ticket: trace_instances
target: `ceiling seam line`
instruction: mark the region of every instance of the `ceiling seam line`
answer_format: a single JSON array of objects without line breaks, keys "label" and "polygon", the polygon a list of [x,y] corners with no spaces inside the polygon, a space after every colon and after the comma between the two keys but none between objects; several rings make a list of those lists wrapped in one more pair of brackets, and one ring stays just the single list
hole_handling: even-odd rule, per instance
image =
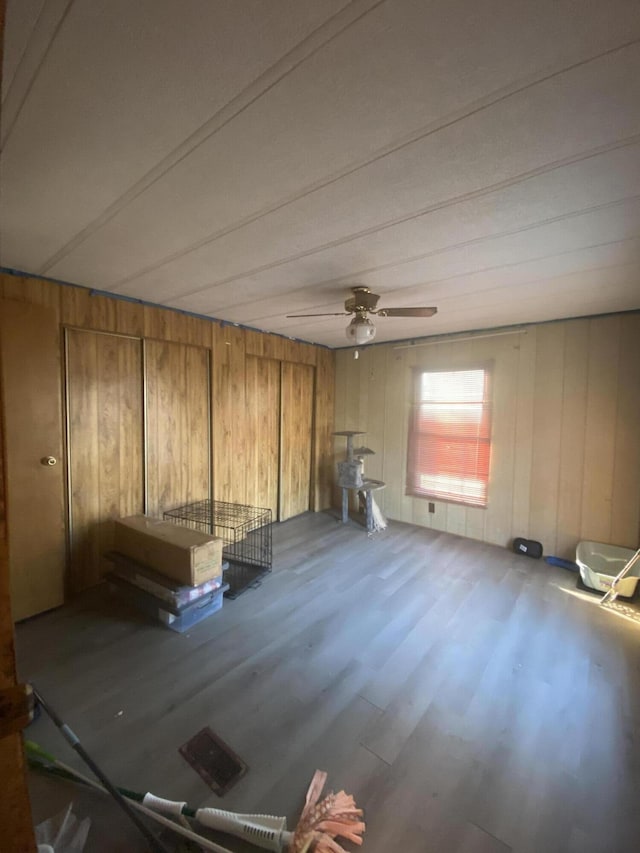
[{"label": "ceiling seam line", "polygon": [[[525,266],[527,262],[488,267],[453,276],[419,282],[409,287],[387,292],[385,295],[395,299],[396,295],[421,287],[444,285],[459,278],[463,280],[479,273],[489,273],[509,269],[510,267]],[[582,267],[576,270],[556,273],[531,278],[514,285],[514,287],[550,280],[554,278],[564,278],[588,272],[620,267],[632,267],[634,263],[625,261],[624,262]],[[451,296],[439,294],[435,294],[431,299],[442,301],[456,300],[479,293],[484,294],[507,287],[507,285],[498,285],[481,290],[458,292]],[[281,313],[265,316],[247,318],[240,322],[256,323],[277,319],[283,315]],[[236,306],[221,306],[211,310],[224,312],[226,308]],[[328,313],[324,315],[320,312],[317,316],[342,316],[342,312],[334,314]],[[550,256],[541,258],[532,259],[532,263],[537,261],[550,259],[557,256]],[[185,310],[167,303],[167,307],[177,310]],[[628,239],[637,242],[640,238],[640,234]],[[599,248],[598,244],[586,248]],[[314,307],[321,308],[330,306],[321,305]],[[609,244],[602,244],[602,246],[613,245],[615,241]],[[315,316],[311,313],[307,318]],[[228,322],[237,322],[233,319]],[[288,328],[283,326],[279,328]]]},{"label": "ceiling seam line", "polygon": [[[311,49],[299,60],[289,61],[289,65],[281,72],[274,71],[278,66],[286,63],[289,56],[315,37],[322,29],[327,27],[339,17],[345,17],[347,11],[360,0],[350,0],[349,4],[321,24],[260,74],[240,92],[228,101],[184,140],[143,175],[140,179],[54,254],[41,265],[39,274],[44,274],[122,211],[206,142],[217,134],[314,55],[387,0],[361,0],[368,6],[355,17],[319,44]],[[221,119],[219,125],[209,132],[203,131],[206,126],[213,123],[225,110],[234,110],[233,103],[243,98],[250,97],[247,102],[238,106],[235,112],[227,118]],[[244,94],[250,89],[254,88],[263,80],[273,74],[277,77],[253,96]],[[204,137],[193,143],[190,149],[178,155],[179,149],[204,132]],[[152,174],[160,169],[159,174]]]},{"label": "ceiling seam line", "polygon": [[[349,176],[430,136],[434,135],[459,123],[510,98],[578,68],[640,43],[640,39],[635,39],[581,61],[542,76],[531,82],[504,92],[505,87],[499,91],[504,93],[488,101],[492,94],[474,103],[477,105],[438,124],[434,123],[426,128],[421,128],[399,142],[389,144],[380,149],[371,157],[346,167],[328,178],[320,179],[299,192],[261,210],[248,215],[242,219],[198,241],[167,256],[161,261],[147,266],[114,282],[111,286],[118,287],[160,268],[165,265],[224,237],[332,185]],[[69,253],[60,254],[67,247],[63,247],[54,257],[41,268],[44,272]],[[108,221],[128,206],[128,201],[105,221]],[[103,226],[103,222],[87,234],[90,236]],[[73,250],[84,241],[84,237],[68,251]],[[144,193],[149,187],[145,187],[131,202]],[[160,175],[158,181],[164,176]]]},{"label": "ceiling seam line", "polygon": [[[563,273],[559,275],[543,276],[533,278],[515,285],[516,290],[520,286],[535,284],[560,278],[568,278],[572,276],[581,275],[588,272],[598,272],[606,270],[628,267],[635,269],[636,263],[623,262],[585,267],[577,271]],[[495,286],[482,291],[480,295],[483,295],[506,289],[511,289],[512,285],[505,284]],[[441,301],[445,301],[467,296],[473,295],[473,291],[452,296],[442,296],[437,298]]]},{"label": "ceiling seam line", "polygon": [[[495,240],[524,233],[531,230],[604,210],[610,209],[634,201],[640,200],[640,193],[616,201],[590,206],[553,217],[549,217],[519,228],[500,232],[445,246],[419,255],[415,255],[408,258],[357,271],[340,277],[319,282],[313,286],[321,287],[334,284],[339,285],[350,279],[395,268],[457,250]],[[283,296],[305,292],[305,287],[282,292]],[[238,307],[252,304],[256,300],[250,300],[244,303],[232,303]],[[167,303],[173,304],[183,298],[188,298],[188,294]],[[400,292],[401,288],[392,292]]]},{"label": "ceiling seam line", "polygon": [[[35,21],[29,33],[19,58],[15,66],[14,72],[11,79],[6,85],[6,93],[0,102],[3,108],[7,100],[11,96],[11,91],[14,85],[15,79],[27,53],[29,46],[40,23],[47,0],[42,0],[42,4]],[[2,150],[0,146],[0,151]],[[5,30],[6,32],[6,23]],[[4,70],[3,77],[4,79]]]},{"label": "ceiling seam line", "polygon": [[[632,270],[636,270],[636,263],[623,262],[586,267],[582,269],[557,275],[533,278],[516,285],[504,284],[491,287],[481,291],[472,291],[451,296],[436,296],[440,306],[449,302],[458,301],[466,296],[479,294],[483,297],[487,294],[497,293],[502,290],[511,290],[515,288],[529,286],[561,279],[563,280],[593,272],[598,272],[628,268]],[[330,316],[343,316],[342,315],[328,315],[320,321],[311,322],[311,318],[306,318],[309,322],[292,324],[292,326],[280,326],[275,328],[278,334],[286,334],[285,330],[294,326],[296,328],[315,327],[324,323],[331,323]],[[448,318],[465,312],[464,308],[448,312]],[[634,308],[624,310],[640,310],[640,305]],[[247,323],[253,322],[251,319],[247,319]],[[344,314],[348,316],[349,311]]]},{"label": "ceiling seam line", "polygon": [[[239,278],[260,273],[318,253],[380,232],[441,210],[447,209],[467,201],[471,201],[511,187],[556,170],[626,147],[637,144],[640,140],[640,133],[627,139],[596,148],[578,155],[552,162],[480,189],[444,200],[412,213],[360,231],[341,239],[337,239],[277,261],[246,271],[240,276],[236,275],[183,294],[180,298],[192,296],[222,286]],[[113,292],[118,292],[118,286],[113,286]]]},{"label": "ceiling seam line", "polygon": [[[627,238],[588,245],[564,252],[560,252],[548,255],[539,256],[526,260],[479,268],[472,271],[435,279],[426,279],[406,287],[387,292],[393,299],[397,295],[416,288],[442,284],[458,279],[463,279],[477,274],[494,272],[538,262],[562,257],[579,252],[640,240],[640,233]],[[246,322],[271,320],[282,316],[278,314],[249,318]],[[630,264],[625,263],[592,267],[583,267],[579,272],[595,269],[603,269],[612,266],[625,266]],[[248,302],[231,306],[219,306],[216,310],[224,310],[229,307],[241,307],[252,304]],[[456,293],[456,298],[472,295],[473,290],[465,293]],[[546,280],[545,278],[531,279],[532,282]],[[438,299],[455,298],[438,296]],[[314,306],[320,309],[329,305]],[[482,291],[482,293],[490,292],[491,288]],[[562,275],[574,275],[573,271]],[[174,307],[171,303],[167,303],[170,307]],[[283,297],[289,294],[283,292]],[[526,280],[525,284],[531,282]],[[313,310],[313,306],[308,310]]]},{"label": "ceiling seam line", "polygon": [[[0,154],[4,151],[21,114],[25,104],[29,96],[52,47],[75,1],[76,0],[67,0],[67,5],[58,22],[55,27],[54,31],[26,87],[22,98],[8,127],[6,132],[3,136],[0,146]],[[34,33],[46,6],[47,0],[45,0],[42,7],[36,23],[30,34],[29,41],[33,38]],[[7,101],[12,87],[20,65],[18,65],[11,84],[8,90],[3,105]],[[27,52],[28,42],[21,60]]]},{"label": "ceiling seam line", "polygon": [[[599,313],[608,313],[612,314],[627,313],[640,313],[640,308],[637,304],[631,308],[618,308],[608,311]],[[587,272],[592,270],[597,271],[613,269],[617,269],[619,267],[632,267],[635,265],[627,264],[622,264],[618,265],[613,265],[602,267],[598,267],[590,268]],[[296,328],[316,327],[321,324],[317,323],[308,323],[296,324]],[[274,334],[286,335],[286,329],[290,327],[280,327],[270,333]],[[453,317],[455,319],[456,315],[465,314],[464,309],[451,311],[448,315],[449,318]],[[545,281],[545,279],[537,279],[526,283],[530,285],[539,283],[541,281]],[[410,335],[406,338],[398,339],[400,341],[407,340],[411,340],[417,336],[415,335]],[[456,334],[458,332],[438,332],[434,335]],[[547,321],[530,321],[534,323],[541,322],[555,322],[555,320],[551,320]],[[493,288],[488,292],[496,291],[505,288]],[[322,322],[329,325],[331,321],[326,319]],[[390,342],[387,341],[379,341],[380,345]],[[592,304],[593,300],[589,300],[589,304]],[[582,315],[586,317],[591,315]],[[514,325],[520,325],[518,322]],[[523,321],[521,322],[525,323],[528,321]],[[284,328],[284,331],[279,330]],[[370,343],[366,345],[369,347]],[[571,275],[577,275],[577,273]],[[562,277],[566,278],[567,276]]]},{"label": "ceiling seam line", "polygon": [[[634,264],[614,264],[606,266],[588,268],[582,271],[561,276],[555,278],[565,279],[571,276],[581,275],[587,272],[599,272],[627,267],[634,268]],[[331,326],[332,320],[328,317],[323,319],[321,324],[317,321],[313,322],[299,323],[295,324],[295,329],[302,329],[311,327],[316,328],[321,325]],[[510,290],[510,285],[505,285],[488,289],[483,294],[493,294],[495,299],[500,290]],[[534,279],[523,283],[528,286],[535,285],[546,282],[553,281],[554,277]],[[467,311],[464,308],[456,310],[452,310],[448,312],[447,319],[450,320],[461,314],[466,315]],[[274,327],[273,333],[282,335],[286,335],[286,330],[292,327],[288,326]],[[456,299],[458,297],[441,297],[438,301],[443,304],[452,299]],[[640,310],[640,308],[637,304],[634,308],[623,310]],[[404,323],[407,318],[402,318]],[[344,316],[348,316],[347,312]]]}]

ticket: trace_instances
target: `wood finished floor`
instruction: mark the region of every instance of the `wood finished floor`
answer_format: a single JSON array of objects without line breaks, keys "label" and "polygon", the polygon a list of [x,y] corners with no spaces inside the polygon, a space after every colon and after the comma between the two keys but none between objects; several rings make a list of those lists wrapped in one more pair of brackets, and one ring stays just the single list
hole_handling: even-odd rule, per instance
[{"label": "wood finished floor", "polygon": [[[354,525],[342,526],[329,514],[309,514],[274,527],[274,570],[261,587],[225,604],[221,612],[182,636],[151,624],[101,586],[67,607],[17,626],[20,678],[34,681],[116,783],[201,805],[285,814],[294,822],[314,769],[328,769],[330,786],[351,791],[367,812],[366,853],[637,853],[640,843],[640,608],[599,609],[596,598],[577,592],[572,574],[493,546],[398,523],[371,538]],[[248,776],[220,801],[178,754],[178,747],[206,724],[219,733],[249,764]],[[90,850],[143,850],[129,833],[110,839],[120,822],[99,816]],[[48,721],[40,718],[27,734],[75,765],[75,757]],[[32,780],[35,816],[40,818],[53,795],[66,803],[73,793],[62,784]]]}]

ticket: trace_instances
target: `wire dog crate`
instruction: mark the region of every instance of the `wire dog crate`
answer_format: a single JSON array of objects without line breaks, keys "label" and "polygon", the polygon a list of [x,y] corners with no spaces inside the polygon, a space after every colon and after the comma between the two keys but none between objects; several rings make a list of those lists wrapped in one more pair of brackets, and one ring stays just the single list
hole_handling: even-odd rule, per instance
[{"label": "wire dog crate", "polygon": [[229,564],[224,577],[229,588],[225,595],[230,598],[234,598],[249,587],[257,585],[261,577],[272,570],[272,513],[270,509],[206,499],[169,510],[164,512],[164,520],[168,521],[219,537],[223,540],[223,557]]}]

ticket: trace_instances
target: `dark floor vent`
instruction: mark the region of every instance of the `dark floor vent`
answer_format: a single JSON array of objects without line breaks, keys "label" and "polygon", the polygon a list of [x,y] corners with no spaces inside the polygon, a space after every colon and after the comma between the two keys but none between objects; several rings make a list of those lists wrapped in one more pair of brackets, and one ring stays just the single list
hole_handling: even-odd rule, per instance
[{"label": "dark floor vent", "polygon": [[209,728],[205,727],[179,749],[180,754],[201,777],[212,790],[220,796],[227,792],[247,771],[247,766],[222,739]]}]

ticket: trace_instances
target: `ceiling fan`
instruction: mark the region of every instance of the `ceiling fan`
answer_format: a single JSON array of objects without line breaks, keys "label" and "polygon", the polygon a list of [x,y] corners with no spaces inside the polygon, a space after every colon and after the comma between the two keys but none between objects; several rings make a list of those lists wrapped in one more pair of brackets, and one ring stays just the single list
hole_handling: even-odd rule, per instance
[{"label": "ceiling fan", "polygon": [[291,318],[298,317],[347,316],[351,313],[355,315],[346,328],[346,336],[349,341],[358,346],[371,342],[376,334],[376,328],[373,322],[369,319],[368,315],[373,315],[379,317],[432,317],[437,311],[437,307],[376,308],[380,296],[371,292],[368,287],[358,285],[351,288],[353,295],[345,299],[345,312],[338,312],[310,314],[286,315]]}]

